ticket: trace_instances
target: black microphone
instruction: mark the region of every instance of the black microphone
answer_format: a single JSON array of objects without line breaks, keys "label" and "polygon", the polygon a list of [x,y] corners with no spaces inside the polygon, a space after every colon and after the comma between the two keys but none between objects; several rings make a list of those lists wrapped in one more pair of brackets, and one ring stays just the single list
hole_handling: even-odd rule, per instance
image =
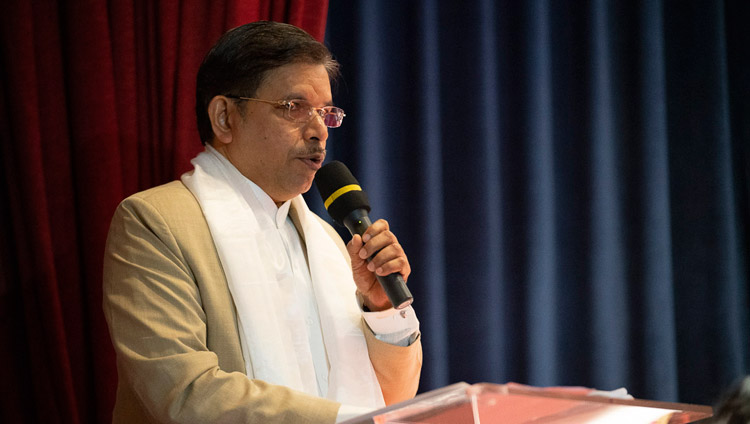
[{"label": "black microphone", "polygon": [[[348,168],[342,162],[332,161],[318,170],[314,180],[322,198],[326,209],[330,215],[337,223],[346,227],[352,235],[357,234],[362,235],[371,224],[368,213],[371,209],[366,194]],[[406,285],[402,275],[398,272],[385,276],[375,276],[383,288],[389,300],[395,309],[402,309],[410,305],[413,301],[413,297]]]}]

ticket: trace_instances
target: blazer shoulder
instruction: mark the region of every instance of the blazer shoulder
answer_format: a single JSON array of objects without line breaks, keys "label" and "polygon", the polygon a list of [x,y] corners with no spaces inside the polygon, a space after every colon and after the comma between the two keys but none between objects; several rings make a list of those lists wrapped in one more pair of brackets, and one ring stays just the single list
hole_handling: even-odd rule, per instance
[{"label": "blazer shoulder", "polygon": [[157,205],[165,204],[169,204],[176,201],[194,204],[198,206],[197,200],[187,187],[179,180],[175,180],[168,183],[135,193],[123,200],[122,203],[144,202]]},{"label": "blazer shoulder", "polygon": [[118,207],[118,210],[127,210],[138,215],[147,216],[155,213],[165,217],[182,217],[185,219],[191,219],[198,220],[204,216],[200,205],[195,197],[181,181],[177,180],[136,193],[123,200]]}]

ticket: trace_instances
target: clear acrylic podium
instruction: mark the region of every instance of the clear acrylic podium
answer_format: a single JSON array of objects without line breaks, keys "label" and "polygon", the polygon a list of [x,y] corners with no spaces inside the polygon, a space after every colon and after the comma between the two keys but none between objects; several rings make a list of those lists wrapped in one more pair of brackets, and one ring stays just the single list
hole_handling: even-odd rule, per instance
[{"label": "clear acrylic podium", "polygon": [[594,396],[585,393],[590,390],[579,388],[538,388],[511,383],[502,385],[485,383],[470,385],[466,383],[459,383],[419,395],[413,399],[346,421],[347,424],[497,424],[582,424],[586,423],[607,424],[662,424],[709,423],[713,408],[707,406]]}]

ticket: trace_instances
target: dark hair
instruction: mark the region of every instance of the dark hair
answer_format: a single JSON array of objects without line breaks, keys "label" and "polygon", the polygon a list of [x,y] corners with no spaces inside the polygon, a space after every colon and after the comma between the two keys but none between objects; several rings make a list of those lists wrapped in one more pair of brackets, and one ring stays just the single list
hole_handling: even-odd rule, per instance
[{"label": "dark hair", "polygon": [[292,63],[307,63],[324,65],[331,80],[335,81],[339,74],[339,65],[333,58],[328,48],[303,30],[288,24],[266,21],[261,21],[243,25],[229,31],[222,36],[204,58],[197,75],[196,92],[196,110],[198,130],[203,144],[211,141],[214,136],[207,110],[211,99],[218,95],[235,95],[253,97],[269,71]]}]

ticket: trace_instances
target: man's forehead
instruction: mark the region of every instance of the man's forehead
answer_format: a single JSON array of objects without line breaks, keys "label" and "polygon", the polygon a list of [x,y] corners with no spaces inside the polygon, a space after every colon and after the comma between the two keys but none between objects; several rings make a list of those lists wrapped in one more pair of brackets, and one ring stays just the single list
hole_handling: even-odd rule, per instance
[{"label": "man's forehead", "polygon": [[325,65],[301,63],[294,63],[273,69],[268,72],[258,88],[258,94],[262,93],[275,96],[277,100],[314,100],[319,101],[322,96],[325,103],[329,103],[332,99],[330,82]]}]

